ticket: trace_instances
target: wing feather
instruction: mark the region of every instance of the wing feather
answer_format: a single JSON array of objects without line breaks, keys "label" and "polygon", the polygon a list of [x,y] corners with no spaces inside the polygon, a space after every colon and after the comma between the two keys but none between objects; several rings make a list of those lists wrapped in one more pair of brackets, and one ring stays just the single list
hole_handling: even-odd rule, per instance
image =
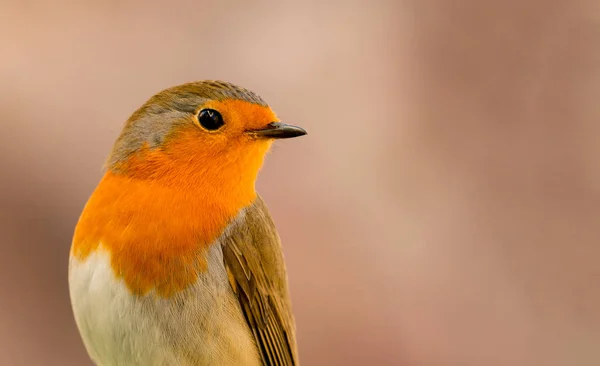
[{"label": "wing feather", "polygon": [[246,209],[245,215],[228,232],[223,241],[223,257],[231,286],[237,296],[244,315],[257,343],[264,365],[285,366],[298,365],[297,349],[295,335],[295,324],[292,313],[286,273],[280,240],[266,206],[259,196],[256,201]]}]

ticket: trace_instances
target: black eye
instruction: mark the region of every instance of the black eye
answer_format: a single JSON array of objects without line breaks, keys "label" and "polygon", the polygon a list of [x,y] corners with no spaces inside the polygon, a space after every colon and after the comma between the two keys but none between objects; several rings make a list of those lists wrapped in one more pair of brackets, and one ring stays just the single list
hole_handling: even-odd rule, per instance
[{"label": "black eye", "polygon": [[221,115],[218,111],[211,109],[204,109],[199,112],[198,117],[199,122],[206,130],[213,131],[218,129],[225,124]]}]

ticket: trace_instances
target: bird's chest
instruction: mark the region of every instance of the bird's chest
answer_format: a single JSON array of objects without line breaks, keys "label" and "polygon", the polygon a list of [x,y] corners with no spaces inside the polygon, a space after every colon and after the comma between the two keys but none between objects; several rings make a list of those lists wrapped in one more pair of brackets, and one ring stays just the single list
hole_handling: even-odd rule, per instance
[{"label": "bird's chest", "polygon": [[95,363],[104,366],[137,365],[258,365],[258,355],[255,342],[245,321],[239,305],[229,285],[222,259],[222,252],[217,244],[208,251],[208,268],[192,286],[167,298],[161,297],[151,292],[142,296],[134,295],[122,280],[118,279],[111,268],[110,255],[100,248],[82,261],[72,257],[70,261],[69,276],[70,294],[76,322],[88,351]]}]

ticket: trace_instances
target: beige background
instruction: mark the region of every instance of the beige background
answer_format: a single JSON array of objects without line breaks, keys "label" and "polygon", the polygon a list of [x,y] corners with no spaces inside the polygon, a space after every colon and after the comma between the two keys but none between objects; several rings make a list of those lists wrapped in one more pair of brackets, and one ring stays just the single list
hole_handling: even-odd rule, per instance
[{"label": "beige background", "polygon": [[261,94],[286,122],[305,126],[309,136],[276,144],[257,185],[271,209],[285,245],[303,365],[600,365],[600,102],[600,7],[595,0],[500,1],[458,0],[250,2],[244,1],[132,1],[58,2],[2,0],[0,8],[0,365],[90,365],[72,319],[67,289],[67,261],[71,235],[80,210],[99,179],[104,160],[126,117],[152,94],[166,87],[195,79],[218,78],[241,84]]}]

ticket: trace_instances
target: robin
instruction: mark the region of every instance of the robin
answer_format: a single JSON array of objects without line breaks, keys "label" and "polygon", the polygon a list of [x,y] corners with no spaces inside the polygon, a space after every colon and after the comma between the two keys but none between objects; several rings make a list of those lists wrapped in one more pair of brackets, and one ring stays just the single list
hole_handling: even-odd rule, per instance
[{"label": "robin", "polygon": [[304,129],[281,122],[260,96],[244,88],[222,81],[200,81],[169,88],[153,96],[128,119],[107,160],[105,174],[87,202],[75,229],[69,260],[69,284],[71,301],[77,326],[91,359],[100,366],[142,365],[298,365],[298,358],[294,321],[280,239],[265,203],[255,191],[255,182],[265,156],[274,140],[305,135]]}]

